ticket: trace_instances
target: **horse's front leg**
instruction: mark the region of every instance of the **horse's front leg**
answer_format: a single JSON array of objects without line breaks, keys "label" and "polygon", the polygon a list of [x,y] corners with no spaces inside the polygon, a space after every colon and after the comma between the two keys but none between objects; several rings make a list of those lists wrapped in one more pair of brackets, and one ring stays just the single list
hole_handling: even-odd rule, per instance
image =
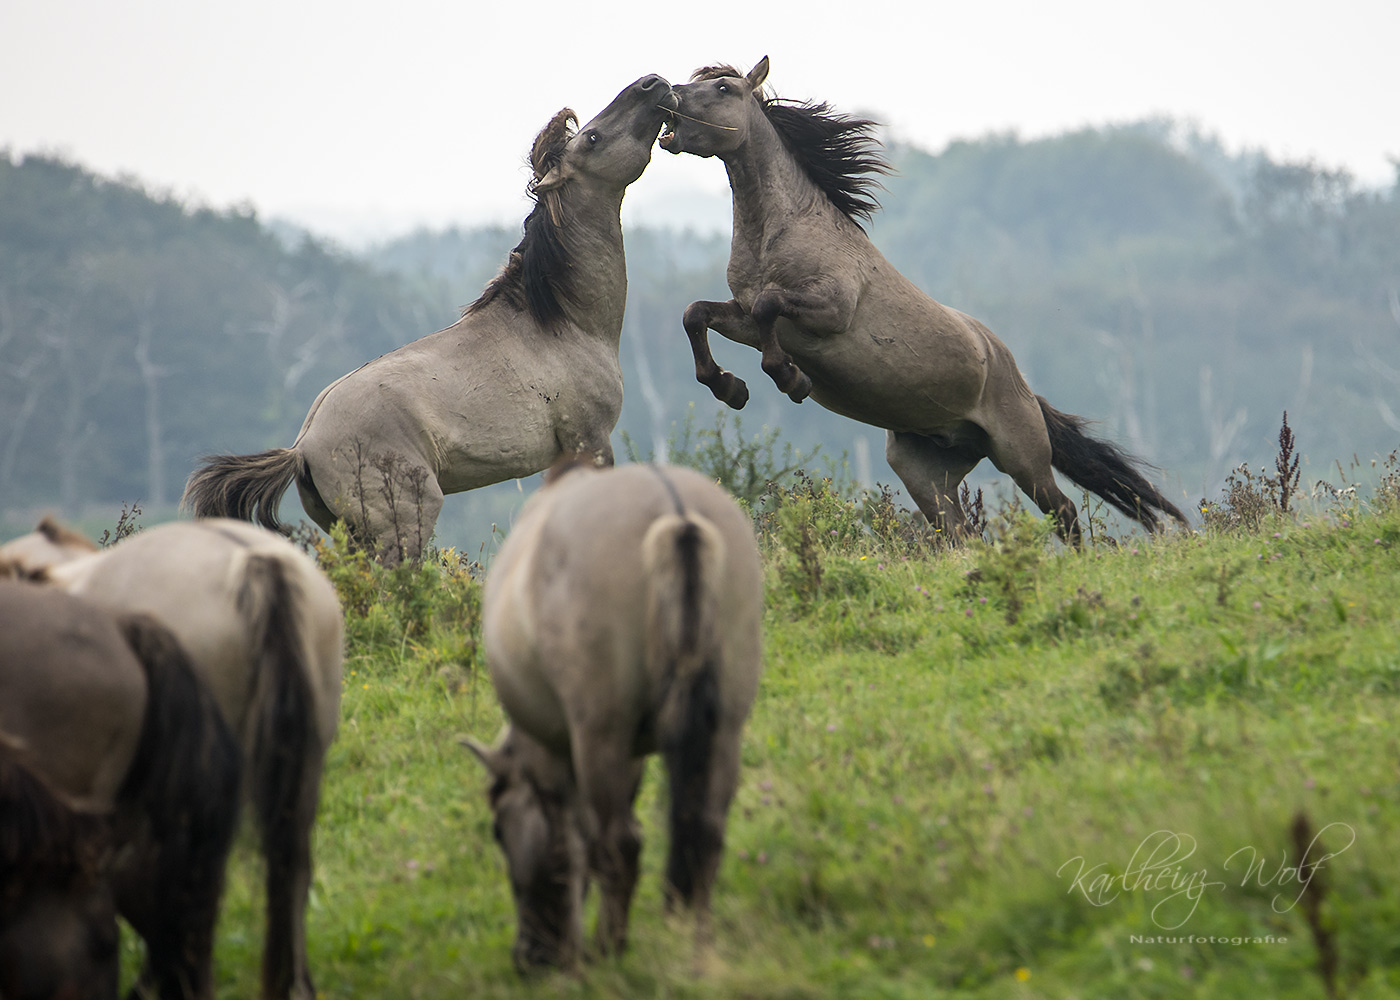
[{"label": "horse's front leg", "polygon": [[751,311],[762,354],[762,368],[793,401],[800,402],[811,392],[812,384],[809,377],[801,371],[779,343],[776,325],[778,318],[785,318],[805,335],[819,337],[837,336],[845,333],[853,321],[858,300],[858,289],[850,282],[837,277],[828,276],[813,280],[799,289],[769,288],[759,293],[753,303]]},{"label": "horse's front leg", "polygon": [[761,367],[773,380],[780,390],[799,403],[809,395],[812,387],[809,377],[799,369],[779,343],[776,330],[776,322],[778,317],[792,314],[792,294],[782,289],[767,289],[754,300],[752,315],[759,334],[759,348],[762,354]]},{"label": "horse's front leg", "polygon": [[[694,356],[697,381],[707,386],[718,400],[735,409],[742,409],[749,397],[749,392],[743,379],[719,367],[711,353],[708,340],[708,331],[712,327],[729,338],[743,343],[745,339],[738,329],[746,324],[752,325],[751,320],[736,301],[732,299],[726,302],[695,301],[684,311],[683,322]],[[726,327],[734,329],[733,335],[724,333]]]}]

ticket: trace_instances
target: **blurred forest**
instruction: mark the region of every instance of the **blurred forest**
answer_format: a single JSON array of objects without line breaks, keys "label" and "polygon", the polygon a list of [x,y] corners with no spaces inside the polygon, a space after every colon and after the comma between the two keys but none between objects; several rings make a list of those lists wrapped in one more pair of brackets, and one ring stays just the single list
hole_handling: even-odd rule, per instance
[{"label": "blurred forest", "polygon": [[[1283,410],[1295,431],[1312,480],[1327,476],[1334,460],[1385,458],[1400,442],[1400,179],[1388,190],[1360,189],[1346,172],[1225,152],[1216,140],[1173,121],[1154,120],[1027,141],[1008,135],[955,143],[937,154],[897,144],[871,236],[895,265],[934,297],[986,321],[1011,348],[1033,389],[1155,465],[1167,494],[1184,505],[1217,493],[1232,467],[1271,461]],[[202,454],[290,445],[315,394],[333,379],[386,351],[449,324],[499,268],[520,231],[496,227],[413,233],[359,255],[261,221],[253,211],[194,209],[129,179],[102,178],[60,158],[0,152],[0,538],[26,529],[41,509],[76,517],[138,501],[152,520],[172,515],[186,477]],[[724,298],[728,237],[630,226],[626,232],[630,288],[622,346],[626,399],[614,444],[619,454],[661,455],[684,423],[713,428],[722,408],[695,381],[680,314],[696,298]],[[754,393],[737,429],[748,439],[767,428],[866,484],[898,482],[883,461],[883,433],[778,394],[758,368],[756,353],[713,336],[716,357],[748,380]],[[448,505],[438,540],[473,549],[492,521],[505,525],[521,490],[511,483]],[[1003,482],[985,463],[977,482]],[[301,517],[293,491],[282,515]]]}]

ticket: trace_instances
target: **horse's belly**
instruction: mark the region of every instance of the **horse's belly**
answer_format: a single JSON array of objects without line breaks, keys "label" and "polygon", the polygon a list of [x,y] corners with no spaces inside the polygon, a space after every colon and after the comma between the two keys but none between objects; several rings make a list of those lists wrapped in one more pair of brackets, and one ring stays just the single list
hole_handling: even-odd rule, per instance
[{"label": "horse's belly", "polygon": [[907,342],[881,342],[876,338],[849,333],[829,338],[815,349],[793,354],[796,364],[812,381],[811,398],[824,407],[849,418],[883,428],[924,433],[961,418],[978,405],[985,378],[982,366],[948,370]]}]

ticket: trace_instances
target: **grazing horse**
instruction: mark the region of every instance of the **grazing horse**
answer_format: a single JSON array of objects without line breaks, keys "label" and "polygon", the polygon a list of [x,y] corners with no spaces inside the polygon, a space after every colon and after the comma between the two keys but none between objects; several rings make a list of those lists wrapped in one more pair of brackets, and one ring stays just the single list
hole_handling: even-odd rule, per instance
[{"label": "grazing horse", "polygon": [[741,732],[756,693],[761,664],[762,573],[751,522],[724,490],[693,470],[641,465],[602,470],[577,464],[557,467],[527,504],[488,573],[484,598],[483,633],[487,663],[511,725],[494,748],[466,739],[490,774],[495,836],[505,853],[519,922],[513,957],[522,972],[536,965],[572,966],[582,952],[582,899],[591,872],[602,889],[596,943],[602,953],[623,950],[642,843],[633,807],[648,754],[660,752],[667,766],[670,794],[666,901],[682,901],[695,909],[697,953],[709,939],[710,895],[722,854],[727,812],[737,784]]},{"label": "grazing horse", "polygon": [[220,519],[167,523],[143,530],[100,552],[86,539],[46,519],[36,532],[0,547],[0,558],[16,563],[24,574],[117,611],[147,613],[176,634],[240,743],[248,763],[245,796],[253,808],[266,861],[266,922],[261,991],[264,998],[315,997],[306,952],[305,912],[312,875],[311,841],[325,757],[338,725],[343,648],[343,617],[334,588],[309,557],[281,536],[245,522]]},{"label": "grazing horse", "polygon": [[694,355],[697,379],[733,408],[743,407],[749,392],[742,380],[717,366],[708,345],[708,329],[762,351],[762,369],[796,402],[810,396],[834,412],[887,429],[886,458],[930,523],[957,537],[968,530],[957,487],[982,458],[989,458],[1044,512],[1055,515],[1062,539],[1078,544],[1077,508],[1056,484],[1052,467],[1154,531],[1161,512],[1185,524],[1185,518],[1115,445],[1083,434],[1084,419],[1058,411],[1029,389],[1007,347],[981,322],[934,301],[896,270],[871,243],[858,220],[879,208],[869,190],[887,167],[868,133],[874,123],[836,114],[826,105],[783,102],[761,92],[769,67],[767,56],[745,75],[728,66],[702,68],[675,90],[680,107],[659,140],[664,149],[723,160],[732,186],[734,224],[727,280],[734,297],[726,302],[696,301],[686,309],[683,321]]},{"label": "grazing horse", "polygon": [[0,580],[0,998],[116,998],[119,969],[116,916],[119,911],[146,942],[147,958],[141,981],[162,1000],[205,1000],[213,997],[212,953],[225,864],[237,825],[242,755],[222,716],[173,635],[148,617],[113,615],[91,603],[56,590]]},{"label": "grazing horse", "polygon": [[280,531],[276,510],[280,496],[294,478],[306,513],[325,530],[342,519],[355,537],[388,563],[418,556],[431,535],[445,495],[539,473],[565,452],[588,452],[611,465],[610,435],[620,413],[623,392],[619,348],[627,286],[620,209],[626,188],[641,176],[673,97],[665,79],[652,75],[634,82],[582,129],[571,131],[574,114],[565,108],[538,134],[531,157],[535,206],[524,224],[524,237],[501,272],[453,326],[391,352],[334,382],[317,396],[293,446],[252,455],[212,457],[190,477],[182,501],[197,515],[252,519]]}]

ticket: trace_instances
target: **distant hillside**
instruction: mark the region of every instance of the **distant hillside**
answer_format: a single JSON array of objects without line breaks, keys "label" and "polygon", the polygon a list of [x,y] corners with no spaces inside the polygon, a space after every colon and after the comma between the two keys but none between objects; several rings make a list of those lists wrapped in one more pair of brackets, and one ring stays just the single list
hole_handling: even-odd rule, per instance
[{"label": "distant hillside", "polygon": [[[1156,465],[1168,494],[1183,503],[1217,491],[1232,466],[1268,460],[1284,409],[1317,476],[1337,458],[1384,456],[1400,442],[1400,189],[1360,191],[1348,175],[1307,165],[1225,155],[1213,141],[1168,122],[1148,122],[1027,141],[1004,135],[953,144],[938,154],[900,145],[870,234],[892,262],[938,299],[985,320],[1010,346],[1034,389]],[[493,275],[519,237],[519,227],[419,231],[354,257],[309,238],[288,242],[248,212],[193,209],[131,181],[104,179],[61,159],[0,153],[0,512],[132,501],[169,508],[200,454],[250,451],[289,443],[319,389],[368,359],[452,322]],[[720,408],[696,382],[680,315],[694,298],[726,298],[727,239],[628,225],[629,305],[622,341],[626,395],[620,426],[641,455],[658,454],[689,413],[698,427],[712,426]],[[772,426],[805,452],[817,446],[866,481],[896,482],[883,460],[883,433],[778,394],[758,368],[756,352],[715,338],[716,357],[749,380],[754,396],[741,416],[745,437]],[[512,487],[486,504],[485,523],[506,521],[520,494]],[[987,465],[980,482],[1003,482]]]},{"label": "distant hillside", "polygon": [[289,441],[311,400],[327,381],[420,333],[428,323],[402,282],[308,240],[289,250],[251,214],[193,209],[127,181],[107,180],[58,158],[0,154],[0,508],[54,505],[71,512],[90,502],[137,500],[156,507],[176,501],[197,456],[221,449],[255,450]]}]

